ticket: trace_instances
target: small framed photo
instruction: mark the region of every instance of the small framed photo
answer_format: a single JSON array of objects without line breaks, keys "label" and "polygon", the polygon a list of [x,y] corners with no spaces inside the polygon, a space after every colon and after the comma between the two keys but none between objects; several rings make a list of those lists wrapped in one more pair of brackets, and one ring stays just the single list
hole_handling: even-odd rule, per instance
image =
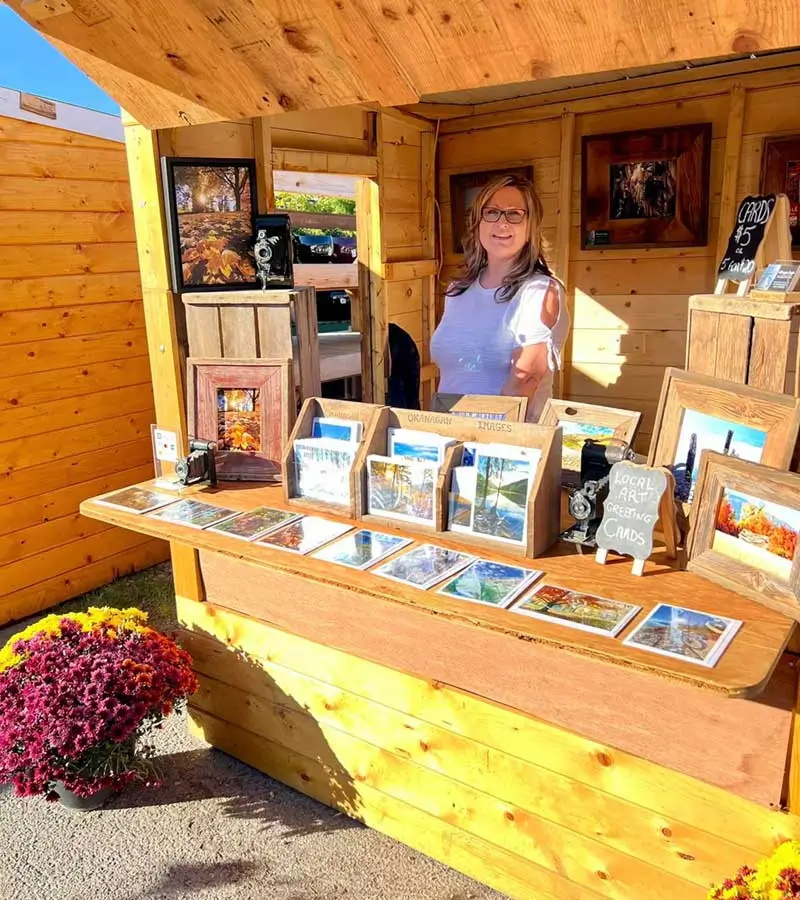
[{"label": "small framed photo", "polygon": [[475,170],[468,172],[452,174],[449,181],[451,218],[452,226],[452,249],[454,253],[463,253],[462,240],[463,236],[470,225],[469,217],[472,204],[482,188],[497,176],[514,175],[534,181],[534,168],[532,164],[524,165],[514,167],[498,169]]},{"label": "small framed photo", "polygon": [[776,293],[787,293],[794,292],[800,280],[800,260],[780,260],[768,264],[760,274],[754,289],[758,291],[768,291]]},{"label": "small framed photo", "polygon": [[272,214],[256,216],[254,222],[254,255],[257,279],[262,289],[289,289],[293,287],[293,256],[289,213],[273,213]]},{"label": "small framed photo", "polygon": [[589,439],[602,445],[627,448],[632,445],[641,421],[642,412],[606,407],[593,404],[550,398],[545,404],[538,424],[562,428],[562,485],[576,486],[580,484],[581,465],[584,442]]},{"label": "small framed photo", "polygon": [[178,292],[217,291],[258,288],[254,255],[253,218],[256,209],[255,164],[254,159],[231,159],[164,157],[162,161],[170,255],[173,277],[173,289]]},{"label": "small framed photo", "polygon": [[508,606],[522,591],[544,573],[541,571],[481,558],[476,560],[439,589],[438,593],[449,597],[501,608]]},{"label": "small framed photo", "polygon": [[714,667],[742,625],[742,621],[660,602],[647,616],[623,641],[624,645],[710,668]]},{"label": "small framed photo", "polygon": [[669,367],[665,372],[648,459],[649,467],[667,467],[674,475],[676,499],[687,505],[693,504],[703,450],[710,450],[780,469],[789,469],[800,426],[800,400],[788,395],[777,394]]},{"label": "small framed photo", "polygon": [[583,631],[615,638],[642,608],[630,603],[583,592],[551,584],[541,584],[510,607],[510,611],[541,620],[554,622]]},{"label": "small framed photo", "polygon": [[293,422],[292,360],[286,359],[263,359],[250,361],[188,358],[187,364],[188,428],[193,437],[217,442],[216,463],[217,475],[220,480],[279,481],[281,477],[282,457]]},{"label": "small framed photo", "polygon": [[158,509],[176,501],[176,497],[156,491],[133,486],[105,494],[96,498],[95,502],[127,512],[142,514]]},{"label": "small framed photo", "polygon": [[800,530],[800,475],[781,471],[709,451],[703,455],[697,485],[694,526],[689,540],[687,568],[727,588],[800,621],[800,553],[796,552]]}]

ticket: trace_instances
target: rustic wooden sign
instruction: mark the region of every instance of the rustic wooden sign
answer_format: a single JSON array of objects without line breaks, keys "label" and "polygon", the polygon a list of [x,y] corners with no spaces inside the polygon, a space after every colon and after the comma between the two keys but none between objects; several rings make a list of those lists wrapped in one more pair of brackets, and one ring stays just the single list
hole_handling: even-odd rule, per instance
[{"label": "rustic wooden sign", "polygon": [[[662,516],[666,517],[668,509],[663,502],[665,497],[671,502],[671,496],[668,492],[671,479],[670,473],[662,468],[653,468],[622,461],[611,466],[608,496],[604,502],[603,517],[596,533],[597,550],[596,561],[604,565],[609,551],[634,557],[633,574],[642,575],[645,561],[653,551],[653,532],[657,523]],[[664,528],[665,535],[670,531]]]}]

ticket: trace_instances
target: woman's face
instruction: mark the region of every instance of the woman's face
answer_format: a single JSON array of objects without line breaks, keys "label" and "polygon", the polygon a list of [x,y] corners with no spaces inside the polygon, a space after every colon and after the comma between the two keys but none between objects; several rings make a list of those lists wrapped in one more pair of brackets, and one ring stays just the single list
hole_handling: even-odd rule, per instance
[{"label": "woman's face", "polygon": [[[529,239],[529,220],[523,195],[517,187],[507,186],[496,191],[484,205],[479,230],[479,240],[486,251],[489,262],[511,262]],[[486,220],[487,213],[494,218],[498,210],[508,211],[511,216],[518,218],[522,213],[522,220],[517,223],[509,223],[505,215],[493,222]]]}]

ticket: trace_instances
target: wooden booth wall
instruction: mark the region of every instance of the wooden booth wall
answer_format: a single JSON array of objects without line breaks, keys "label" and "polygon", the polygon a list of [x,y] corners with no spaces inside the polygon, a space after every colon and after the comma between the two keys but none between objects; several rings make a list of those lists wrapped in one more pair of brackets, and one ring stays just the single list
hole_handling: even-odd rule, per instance
[{"label": "wooden booth wall", "polygon": [[[474,115],[442,121],[438,145],[438,195],[441,206],[444,241],[443,284],[455,273],[462,257],[452,253],[449,179],[455,173],[533,163],[536,186],[544,205],[544,234],[551,244],[550,261],[567,284],[574,329],[566,349],[562,395],[573,399],[640,410],[644,413],[637,449],[644,452],[649,444],[664,367],[685,365],[688,296],[714,291],[716,268],[729,234],[738,202],[748,193],[758,193],[763,139],[769,135],[799,133],[800,69],[796,66],[738,76],[700,79],[695,72],[683,83],[638,89],[614,87],[602,94],[598,88],[566,91],[524,108],[484,113],[476,106]],[[580,247],[581,143],[582,136],[711,121],[712,137],[708,242],[702,247],[635,250],[617,249],[585,250]]]},{"label": "wooden booth wall", "polygon": [[167,543],[79,516],[78,507],[82,499],[153,476],[150,425],[155,419],[124,145],[114,141],[8,117],[0,117],[0,624],[30,615],[112,580],[119,575],[149,566],[167,558]]},{"label": "wooden booth wall", "polygon": [[[363,359],[377,381],[387,375],[384,355],[388,322],[395,322],[414,338],[424,363],[428,362],[427,348],[434,293],[433,198],[433,125],[393,110],[379,111],[360,106],[163,130],[158,133],[158,148],[161,155],[192,157],[243,157],[256,159],[260,210],[273,209],[273,170],[297,173],[297,191],[305,191],[304,173],[351,175],[371,182],[359,184],[357,193],[360,269],[341,265],[296,265],[294,283],[324,289],[343,287],[353,290],[353,329],[372,334],[372,345],[365,344]],[[179,330],[183,312],[176,303]]]}]

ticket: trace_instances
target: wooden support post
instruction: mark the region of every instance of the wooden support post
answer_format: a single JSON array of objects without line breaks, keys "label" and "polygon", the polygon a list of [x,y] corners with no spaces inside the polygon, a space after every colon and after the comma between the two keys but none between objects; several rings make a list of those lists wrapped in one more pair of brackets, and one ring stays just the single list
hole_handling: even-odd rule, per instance
[{"label": "wooden support post", "polygon": [[[182,452],[188,451],[185,397],[176,328],[174,298],[171,290],[157,135],[137,123],[124,126],[133,213],[142,286],[142,293],[157,424],[161,427],[175,432]],[[177,593],[194,600],[203,600],[203,592],[197,552],[189,547],[170,542],[174,584]]]},{"label": "wooden support post", "polygon": [[[433,258],[436,252],[435,229],[435,219],[436,143],[433,131],[425,131],[420,134],[421,144],[421,225],[423,258],[428,259]],[[430,364],[430,339],[436,327],[436,275],[427,275],[422,282],[422,339],[421,368]],[[423,410],[429,409],[434,389],[433,381],[420,378],[420,403]]]},{"label": "wooden support post", "polygon": [[361,318],[358,326],[362,336],[362,397],[365,402],[384,403],[386,396],[385,355],[387,347],[388,330],[382,276],[383,266],[381,244],[379,185],[371,179],[363,179],[358,183],[356,206],[360,308]]},{"label": "wooden support post", "polygon": [[263,214],[275,209],[271,130],[271,126],[265,117],[252,118],[257,186],[257,202],[258,212]]},{"label": "wooden support post", "polygon": [[[795,670],[797,679],[795,698],[795,706],[793,710],[787,764],[784,780],[784,804],[790,812],[796,814],[800,813],[800,667],[796,666]],[[799,630],[796,625],[789,643],[789,649],[797,643]]]},{"label": "wooden support post", "polygon": [[[571,212],[572,202],[572,182],[575,130],[575,112],[566,112],[562,114],[561,131],[561,142],[559,176],[559,198],[554,265],[556,275],[561,278],[565,286],[565,298],[570,317],[574,320],[574,292],[570,282],[569,266],[572,217]],[[554,396],[559,397],[569,396],[571,384],[572,346],[573,323],[564,349],[563,372],[555,374]]]},{"label": "wooden support post", "polygon": [[[738,178],[741,153],[746,94],[746,90],[741,82],[735,82],[732,86],[730,92],[721,196],[720,214],[718,224],[715,264],[719,265],[726,251],[729,238],[733,228],[738,204]],[[736,284],[737,295],[744,296],[750,283],[748,278]],[[730,282],[721,278],[717,283],[716,293],[726,293]]]}]

